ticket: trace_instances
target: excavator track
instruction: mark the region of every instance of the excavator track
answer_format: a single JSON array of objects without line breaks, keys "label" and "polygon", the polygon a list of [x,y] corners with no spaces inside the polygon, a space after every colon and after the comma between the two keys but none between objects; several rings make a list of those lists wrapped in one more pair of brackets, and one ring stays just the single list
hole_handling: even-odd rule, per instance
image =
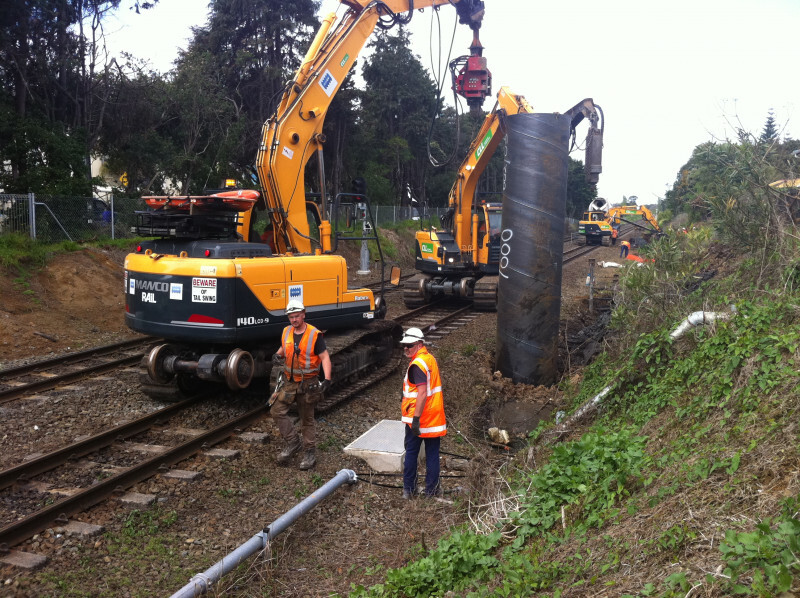
[{"label": "excavator track", "polygon": [[484,276],[476,282],[473,291],[473,307],[479,311],[496,311],[497,307],[497,300],[499,276]]},{"label": "excavator track", "polygon": [[403,300],[406,307],[411,309],[421,307],[430,302],[430,297],[425,289],[425,285],[430,278],[428,275],[418,274],[405,281],[403,288]]}]

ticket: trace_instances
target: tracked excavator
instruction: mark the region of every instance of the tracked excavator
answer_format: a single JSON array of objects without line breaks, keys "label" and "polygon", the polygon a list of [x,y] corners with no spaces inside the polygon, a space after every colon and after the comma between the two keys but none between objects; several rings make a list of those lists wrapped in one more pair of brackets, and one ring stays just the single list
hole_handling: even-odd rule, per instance
[{"label": "tracked excavator", "polygon": [[[633,225],[649,234],[661,235],[662,231],[654,215],[646,206],[617,206],[609,208],[606,200],[602,198],[596,198],[590,205],[579,224],[578,233],[585,236],[587,245],[602,245],[605,238],[612,239],[613,231],[621,226],[622,222]],[[643,219],[647,225],[640,224]],[[638,219],[632,218],[639,215]]]},{"label": "tracked excavator", "polygon": [[[156,239],[141,243],[125,260],[125,322],[132,330],[163,339],[144,359],[143,391],[160,399],[173,400],[216,382],[238,391],[270,378],[272,353],[278,348],[280,331],[289,323],[284,309],[291,298],[303,301],[309,322],[326,331],[326,342],[333,361],[333,382],[330,393],[389,364],[400,326],[385,318],[385,303],[368,288],[348,288],[347,263],[335,253],[340,240],[365,240],[362,227],[353,225],[357,203],[364,203],[364,196],[341,193],[331,200],[325,195],[322,124],[330,103],[374,29],[407,23],[416,9],[454,6],[460,22],[474,30],[470,56],[464,61],[456,86],[473,110],[479,109],[489,92],[490,76],[478,37],[485,5],[479,0],[341,0],[345,12],[338,21],[335,12],[326,16],[294,78],[288,82],[275,112],[264,125],[255,165],[261,190],[221,190],[198,196],[145,198],[151,209],[137,214],[136,234]],[[319,188],[315,198],[307,200],[305,170],[312,156],[317,158]],[[270,226],[261,239],[252,233],[255,208],[267,210]]]},{"label": "tracked excavator", "polygon": [[[419,274],[405,281],[403,296],[405,305],[410,308],[419,307],[439,297],[457,297],[471,300],[475,310],[496,311],[501,249],[502,203],[479,201],[477,190],[478,181],[506,133],[506,120],[509,115],[533,112],[533,108],[523,96],[512,93],[508,87],[501,87],[495,105],[485,118],[457,172],[456,179],[449,193],[448,210],[441,220],[441,227],[416,232],[415,266]],[[586,180],[596,186],[601,170],[602,148],[602,110],[590,99],[586,99],[564,113],[570,117],[573,136],[576,126],[586,118],[590,127],[587,134],[585,168]]]}]

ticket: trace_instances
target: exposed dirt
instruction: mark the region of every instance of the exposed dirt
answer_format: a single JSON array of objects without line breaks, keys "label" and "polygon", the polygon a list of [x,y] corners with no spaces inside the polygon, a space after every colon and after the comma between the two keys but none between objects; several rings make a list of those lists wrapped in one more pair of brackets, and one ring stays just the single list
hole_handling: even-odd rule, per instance
[{"label": "exposed dirt", "polygon": [[[87,540],[67,536],[58,528],[49,530],[18,548],[49,556],[44,570],[35,573],[0,567],[0,596],[135,596],[168,595],[275,519],[344,467],[367,473],[366,464],[344,454],[342,448],[382,419],[397,419],[401,371],[318,421],[318,465],[312,473],[277,467],[274,459],[282,444],[269,418],[250,429],[270,434],[266,446],[232,438],[221,447],[241,450],[236,461],[194,457],[179,467],[203,472],[202,482],[185,484],[158,478],[136,485],[133,490],[159,496],[141,532],[134,516],[108,501],[79,518],[106,526],[105,535]],[[469,521],[463,502],[454,499],[487,482],[486,473],[502,465],[511,452],[492,444],[486,432],[492,425],[509,430],[512,448],[519,445],[540,418],[550,418],[562,405],[556,388],[516,385],[494,373],[495,314],[486,314],[431,347],[441,366],[450,434],[443,441],[445,499],[401,501],[397,478],[364,475],[361,482],[335,494],[276,539],[269,558],[261,557],[223,583],[216,595],[324,596],[347,593],[351,583],[368,585],[381,581],[384,569],[406,564],[454,526]],[[1,273],[0,334],[3,351],[0,368],[15,360],[40,359],[48,354],[105,344],[132,335],[123,325],[123,253],[85,250],[58,256],[26,283],[15,283],[16,273]],[[133,378],[123,375],[60,394],[58,409],[47,398],[3,410],[16,423],[3,437],[2,467],[13,465],[35,450],[96,429],[97,423],[161,407],[137,392]],[[587,257],[564,266],[563,285],[561,363],[566,377],[580,377],[578,362],[591,355],[599,335],[580,333],[596,320],[586,309]],[[252,406],[254,398],[221,397],[200,407],[197,420],[223,420],[222,412]],[[599,248],[593,256],[597,261],[618,259],[618,248]],[[357,277],[358,252],[347,255],[354,281],[369,282],[375,277]],[[598,285],[611,287],[613,270],[597,269]],[[409,251],[395,260],[408,272],[412,263]],[[34,438],[29,431],[44,420],[49,427]],[[465,472],[459,455],[474,459]],[[389,303],[390,312],[402,306]]]},{"label": "exposed dirt", "polygon": [[55,256],[45,267],[26,278],[17,272],[0,270],[3,291],[0,295],[0,368],[13,360],[43,357],[52,353],[71,351],[112,342],[121,337],[135,335],[123,324],[123,251],[108,252],[93,250],[82,250]]}]

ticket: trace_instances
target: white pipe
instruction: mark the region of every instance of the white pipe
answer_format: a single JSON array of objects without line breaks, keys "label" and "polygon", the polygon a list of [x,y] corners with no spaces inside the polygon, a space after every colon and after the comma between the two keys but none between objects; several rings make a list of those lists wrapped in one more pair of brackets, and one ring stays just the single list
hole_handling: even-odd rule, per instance
[{"label": "white pipe", "polygon": [[269,526],[248,540],[204,572],[196,575],[182,588],[171,596],[171,598],[194,598],[206,593],[214,583],[239,565],[242,561],[267,547],[271,539],[278,535],[329,495],[337,488],[345,483],[354,483],[358,480],[356,474],[353,470],[342,469],[328,482],[276,520]]},{"label": "white pipe", "polygon": [[606,261],[601,261],[597,264],[604,268],[612,267],[617,268],[621,268],[622,266],[623,265],[616,262]]},{"label": "white pipe", "polygon": [[[711,323],[717,320],[727,320],[736,314],[736,306],[730,305],[731,312],[713,312],[699,311],[691,313],[670,335],[673,339],[681,336],[689,329],[702,324]],[[560,427],[560,431],[564,431],[592,411],[595,410],[602,400],[610,391],[613,387],[609,385],[604,388],[594,397],[573,413]]]},{"label": "white pipe", "polygon": [[589,401],[582,406],[571,415],[561,426],[561,431],[564,431],[582,418],[587,414],[597,408],[602,399],[609,393],[613,386],[609,385],[603,389]]},{"label": "white pipe", "polygon": [[692,313],[678,325],[678,327],[670,333],[670,337],[674,339],[680,338],[684,334],[690,329],[703,324],[712,323],[717,320],[729,320],[736,312],[736,308],[732,304],[730,312],[717,312],[697,311]]}]

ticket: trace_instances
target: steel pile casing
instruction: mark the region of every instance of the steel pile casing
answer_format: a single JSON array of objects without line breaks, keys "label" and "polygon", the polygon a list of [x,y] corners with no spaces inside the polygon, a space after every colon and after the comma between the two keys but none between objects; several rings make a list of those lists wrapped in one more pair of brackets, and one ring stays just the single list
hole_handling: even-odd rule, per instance
[{"label": "steel pile casing", "polygon": [[569,118],[563,115],[534,113],[509,116],[507,120],[508,150],[506,160],[506,182],[503,197],[503,230],[497,310],[497,369],[512,381],[530,384],[551,384],[557,378],[557,347],[560,312],[564,226],[568,167]]}]

